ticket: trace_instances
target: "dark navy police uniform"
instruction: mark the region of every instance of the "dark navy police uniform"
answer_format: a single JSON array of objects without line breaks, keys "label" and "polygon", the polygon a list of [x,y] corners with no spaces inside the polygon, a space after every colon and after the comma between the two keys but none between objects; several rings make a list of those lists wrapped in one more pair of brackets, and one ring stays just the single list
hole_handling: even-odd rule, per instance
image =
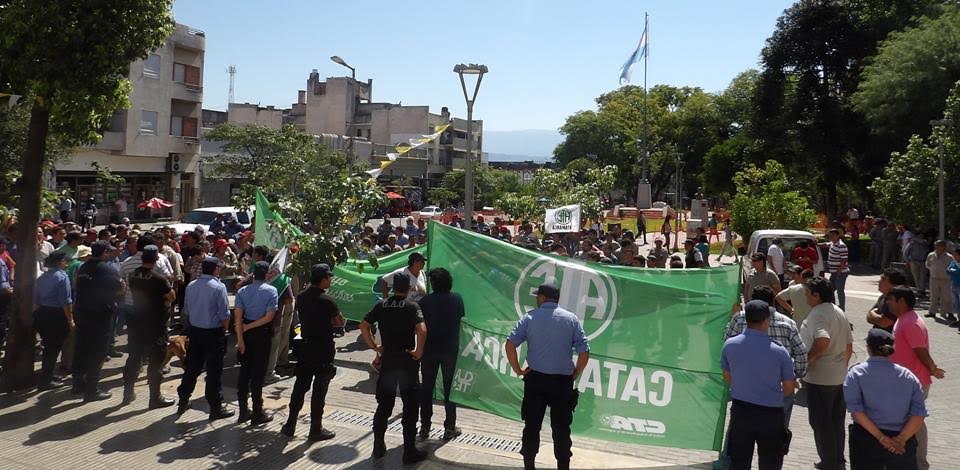
[{"label": "dark navy police uniform", "polygon": [[98,387],[101,370],[109,348],[111,327],[113,323],[122,286],[121,275],[114,262],[91,259],[81,265],[76,274],[76,287],[77,293],[75,314],[76,332],[76,344],[74,364],[74,392],[90,397],[99,392]]}]

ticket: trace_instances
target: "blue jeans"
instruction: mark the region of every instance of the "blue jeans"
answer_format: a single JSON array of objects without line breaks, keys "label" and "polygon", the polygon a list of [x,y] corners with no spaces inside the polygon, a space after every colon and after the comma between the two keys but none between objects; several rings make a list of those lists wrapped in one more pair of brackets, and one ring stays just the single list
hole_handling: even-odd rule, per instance
[{"label": "blue jeans", "polygon": [[951,287],[951,292],[953,300],[954,312],[960,315],[960,285],[956,285],[952,284]]},{"label": "blue jeans", "polygon": [[835,272],[830,274],[830,282],[835,291],[836,299],[836,303],[840,308],[840,309],[845,311],[845,285],[848,273],[839,273]]}]

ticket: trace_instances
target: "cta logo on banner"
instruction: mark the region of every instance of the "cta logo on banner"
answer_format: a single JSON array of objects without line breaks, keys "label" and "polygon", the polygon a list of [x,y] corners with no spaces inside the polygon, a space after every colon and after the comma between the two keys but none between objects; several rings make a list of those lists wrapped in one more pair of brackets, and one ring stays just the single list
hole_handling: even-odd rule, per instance
[{"label": "cta logo on banner", "polygon": [[558,233],[577,232],[580,230],[581,212],[581,205],[574,205],[564,206],[553,209],[546,209],[545,220],[545,233]]}]

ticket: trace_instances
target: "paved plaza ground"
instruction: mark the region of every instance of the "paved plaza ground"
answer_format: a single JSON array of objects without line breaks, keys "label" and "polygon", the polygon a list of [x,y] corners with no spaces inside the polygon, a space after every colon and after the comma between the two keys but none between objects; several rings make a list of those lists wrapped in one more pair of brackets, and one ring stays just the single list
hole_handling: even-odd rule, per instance
[{"label": "paved plaza ground", "polygon": [[[370,426],[375,405],[374,390],[376,376],[368,364],[374,354],[361,345],[354,330],[337,341],[339,371],[330,388],[324,425],[338,433],[333,441],[314,443],[305,440],[309,425],[303,417],[296,438],[289,439],[279,434],[294,379],[288,378],[265,388],[267,407],[277,411],[277,420],[262,427],[237,426],[233,419],[208,423],[201,381],[195,394],[193,408],[177,420],[173,409],[147,410],[145,378],[137,384],[138,399],[130,405],[120,405],[122,359],[112,359],[106,363],[104,385],[114,392],[113,399],[86,405],[70,394],[69,388],[39,393],[35,391],[0,396],[0,469],[77,468],[93,469],[206,468],[401,468],[399,401],[387,435],[388,457],[377,463],[370,459],[373,438]],[[465,435],[446,444],[435,436],[424,444],[432,452],[429,460],[413,468],[458,468],[485,469],[522,467],[522,460],[518,454],[521,424],[465,408],[457,416]],[[930,460],[934,469],[954,468],[960,456],[960,449],[953,447],[951,427],[960,421],[960,409],[949,404],[958,391],[960,368],[958,331],[932,319],[925,319],[930,330],[932,355],[948,377],[933,384],[929,401]],[[690,468],[709,469],[717,453],[612,443],[575,437],[573,468]],[[854,325],[855,363],[864,360],[865,313],[876,297],[876,273],[855,273],[847,283],[848,316]],[[786,460],[785,469],[811,469],[817,460],[805,406],[794,408],[792,427],[794,434],[792,450]],[[226,400],[235,407],[237,370],[234,353],[228,353],[224,379]],[[549,428],[545,427],[538,462],[547,469],[554,465]],[[181,371],[175,360],[172,372],[164,380],[164,392],[174,397]],[[443,422],[443,408],[437,405],[434,423]],[[309,399],[301,416],[308,415]]]}]

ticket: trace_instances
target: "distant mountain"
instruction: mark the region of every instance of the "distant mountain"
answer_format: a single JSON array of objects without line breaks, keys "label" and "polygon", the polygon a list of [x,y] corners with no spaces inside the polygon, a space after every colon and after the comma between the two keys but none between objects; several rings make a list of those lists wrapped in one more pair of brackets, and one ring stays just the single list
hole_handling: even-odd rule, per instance
[{"label": "distant mountain", "polygon": [[553,152],[557,145],[563,141],[563,137],[557,130],[535,129],[533,130],[492,131],[484,131],[483,140],[483,151],[490,153],[490,160],[497,161],[520,161],[531,160],[542,161],[552,158]]},{"label": "distant mountain", "polygon": [[518,162],[533,161],[538,163],[542,163],[553,159],[552,157],[542,156],[517,155],[498,153],[488,153],[488,160],[491,162]]}]

